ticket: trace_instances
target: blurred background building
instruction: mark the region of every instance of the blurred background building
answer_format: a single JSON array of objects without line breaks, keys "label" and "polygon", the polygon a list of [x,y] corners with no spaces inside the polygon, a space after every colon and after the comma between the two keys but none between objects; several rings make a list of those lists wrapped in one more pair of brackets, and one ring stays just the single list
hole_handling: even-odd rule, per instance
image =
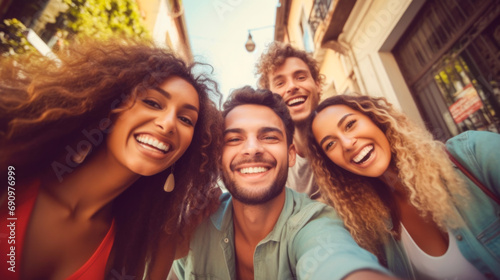
[{"label": "blurred background building", "polygon": [[[22,45],[25,39],[21,33],[27,34],[28,29],[39,36],[50,49],[61,48],[65,45],[81,35],[105,38],[116,33],[122,33],[141,38],[152,38],[159,44],[170,48],[186,61],[190,63],[193,59],[183,12],[182,0],[30,0],[0,0],[0,27],[2,43],[2,54],[10,46],[10,53],[23,52],[26,47]],[[21,46],[15,45],[21,42]]]},{"label": "blurred background building", "polygon": [[[319,61],[321,72],[326,78],[322,97],[356,92],[368,95],[385,97],[415,121],[427,127],[437,139],[445,140],[465,130],[479,130],[500,131],[500,0],[292,0],[274,0],[271,14],[275,12],[274,40],[283,41],[310,52]],[[239,55],[237,59],[228,59],[229,55],[244,47],[247,32],[255,36],[273,27],[267,22],[260,23],[242,19],[242,14],[254,20],[259,18],[254,8],[265,8],[255,2],[224,0],[190,3],[191,22],[186,19],[183,2],[179,0],[0,0],[0,54],[5,55],[29,50],[31,45],[27,43],[26,30],[38,35],[48,48],[59,49],[80,35],[107,36],[119,32],[139,37],[152,38],[157,42],[172,49],[188,62],[194,59],[187,26],[197,31],[197,48],[212,46],[211,53],[222,53],[224,57],[215,59],[214,63],[224,85],[239,78],[244,70],[253,71],[253,62],[243,63],[245,59],[257,60],[264,44],[259,42],[252,54]],[[238,83],[249,84],[251,80],[246,78]],[[236,38],[236,48],[232,44],[232,38]]]},{"label": "blurred background building", "polygon": [[187,30],[184,12],[184,8],[181,0],[136,0],[140,11],[147,29],[150,30],[155,41],[168,47],[173,50],[187,62],[193,62],[193,56]]},{"label": "blurred background building", "polygon": [[500,0],[442,0],[438,1],[408,0],[281,0],[276,16],[275,40],[288,42],[297,47],[310,51],[319,62],[326,81],[323,90],[323,96],[356,92],[373,96],[383,96],[403,111],[412,119],[425,125],[438,139],[445,140],[465,130],[487,130],[499,133],[500,126]]}]

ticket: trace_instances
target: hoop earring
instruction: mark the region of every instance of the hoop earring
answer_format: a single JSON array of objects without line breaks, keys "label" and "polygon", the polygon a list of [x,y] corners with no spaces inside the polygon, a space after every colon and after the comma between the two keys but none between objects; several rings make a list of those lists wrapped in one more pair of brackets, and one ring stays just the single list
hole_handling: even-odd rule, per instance
[{"label": "hoop earring", "polygon": [[171,192],[173,191],[175,186],[174,171],[174,163],[171,168],[171,171],[165,182],[164,187],[164,191],[167,192]]}]

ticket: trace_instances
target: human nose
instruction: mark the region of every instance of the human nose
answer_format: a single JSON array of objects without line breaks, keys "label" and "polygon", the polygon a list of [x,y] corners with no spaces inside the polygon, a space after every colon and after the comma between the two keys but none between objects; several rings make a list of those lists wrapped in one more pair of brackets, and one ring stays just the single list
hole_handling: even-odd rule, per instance
[{"label": "human nose", "polygon": [[263,148],[260,142],[255,138],[247,138],[247,139],[244,144],[243,150],[243,154],[252,156],[256,155],[264,153],[263,152]]},{"label": "human nose", "polygon": [[287,80],[286,88],[286,92],[287,94],[291,94],[295,93],[298,89],[298,88],[294,80],[293,79],[288,81]]},{"label": "human nose", "polygon": [[160,129],[163,134],[172,134],[176,132],[176,115],[174,111],[175,110],[169,110],[159,115],[158,115],[154,122],[156,126]]},{"label": "human nose", "polygon": [[347,135],[341,135],[339,138],[339,140],[344,150],[345,151],[349,151],[353,150],[354,147],[357,142],[357,139],[354,137]]}]

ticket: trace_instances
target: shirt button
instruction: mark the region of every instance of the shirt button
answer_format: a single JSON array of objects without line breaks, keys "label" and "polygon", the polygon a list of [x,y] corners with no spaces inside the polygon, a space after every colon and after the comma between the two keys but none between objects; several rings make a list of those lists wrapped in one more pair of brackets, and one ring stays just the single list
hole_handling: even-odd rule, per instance
[{"label": "shirt button", "polygon": [[229,242],[229,239],[228,238],[224,238],[224,242],[227,243]]},{"label": "shirt button", "polygon": [[458,234],[456,237],[457,240],[460,241],[463,239],[462,235]]}]

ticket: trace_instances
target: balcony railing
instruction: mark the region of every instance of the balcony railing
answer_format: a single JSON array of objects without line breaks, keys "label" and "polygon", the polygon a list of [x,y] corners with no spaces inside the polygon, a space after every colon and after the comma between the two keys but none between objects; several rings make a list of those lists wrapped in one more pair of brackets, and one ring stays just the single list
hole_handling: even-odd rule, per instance
[{"label": "balcony railing", "polygon": [[311,28],[313,35],[313,37],[320,23],[325,20],[326,17],[328,13],[328,11],[332,2],[332,0],[315,0],[312,8],[310,13],[308,22]]}]

